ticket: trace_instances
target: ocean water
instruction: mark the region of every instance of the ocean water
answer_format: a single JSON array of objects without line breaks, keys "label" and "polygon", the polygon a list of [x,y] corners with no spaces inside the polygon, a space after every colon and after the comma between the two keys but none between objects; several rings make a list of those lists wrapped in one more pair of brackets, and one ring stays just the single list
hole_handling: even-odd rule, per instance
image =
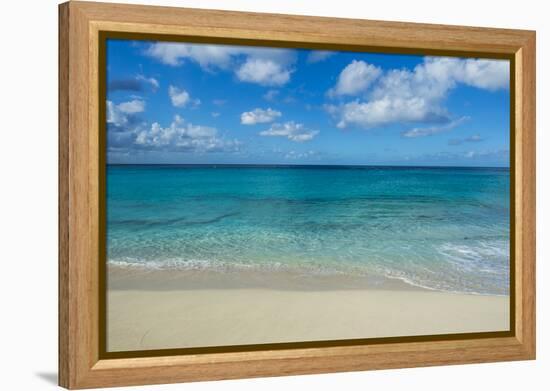
[{"label": "ocean water", "polygon": [[267,273],[283,270],[309,275],[333,274],[400,279],[410,284],[436,290],[485,294],[509,294],[510,212],[510,178],[508,169],[486,168],[308,167],[152,166],[107,166],[107,262],[126,267],[142,267],[158,269],[188,269],[228,271],[259,270]]}]

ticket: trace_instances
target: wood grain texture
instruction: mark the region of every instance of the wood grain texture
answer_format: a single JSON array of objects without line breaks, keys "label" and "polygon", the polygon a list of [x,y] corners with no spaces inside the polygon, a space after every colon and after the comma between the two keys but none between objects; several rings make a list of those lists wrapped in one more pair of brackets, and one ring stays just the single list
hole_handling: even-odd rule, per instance
[{"label": "wood grain texture", "polygon": [[[535,32],[528,31],[281,15],[79,2],[61,4],[59,10],[59,279],[59,383],[66,388],[84,388],[313,373],[529,359],[535,358]],[[134,33],[167,34],[172,39],[198,41],[205,39],[228,43],[235,41],[277,46],[363,50],[383,50],[388,52],[478,55],[485,57],[514,59],[515,195],[515,336],[511,337],[333,347],[204,354],[142,358],[100,359],[99,350],[99,219],[100,205],[98,173],[101,168],[99,103],[98,52],[100,31]]]},{"label": "wood grain texture", "polygon": [[320,17],[310,17],[275,14],[192,9],[83,2],[72,2],[93,19],[109,23],[104,25],[114,31],[149,32],[149,33],[231,38],[244,38],[285,42],[318,43],[324,46],[328,44],[337,44],[379,47],[396,47],[401,51],[421,49],[489,52],[509,54],[518,50],[526,40],[525,32],[517,30],[410,23],[360,20]]},{"label": "wood grain texture", "polygon": [[68,121],[69,117],[68,112],[69,93],[68,88],[69,84],[68,69],[69,60],[68,39],[68,6],[59,7],[59,43],[58,47],[59,53],[59,123],[58,146],[59,153],[58,170],[58,216],[59,236],[58,250],[59,264],[58,268],[59,292],[58,312],[60,328],[58,337],[59,343],[59,383],[65,385],[70,383],[68,377],[70,372],[69,359],[70,355],[69,346],[69,314],[68,301],[69,293],[68,288],[69,230],[68,212],[69,198],[69,188],[68,151],[69,147],[68,136],[69,126]]},{"label": "wood grain texture", "polygon": [[91,173],[89,165],[98,158],[89,155],[88,137],[95,132],[89,127],[88,120],[90,116],[89,97],[89,31],[88,20],[78,7],[68,3],[60,5],[60,119],[60,171],[60,200],[60,282],[59,296],[60,306],[60,354],[59,383],[64,387],[73,388],[90,373],[90,369],[97,361],[97,322],[93,322],[97,314],[97,299],[93,289],[97,290],[97,274],[92,273],[98,262],[92,251],[94,236],[91,228],[95,218],[90,215],[90,198],[94,195],[90,177]]},{"label": "wood grain texture", "polygon": [[516,334],[525,347],[531,357],[535,359],[536,343],[535,299],[536,287],[536,280],[535,276],[536,266],[536,158],[536,126],[535,122],[536,114],[536,45],[535,36],[533,33],[527,43],[516,53],[516,62],[521,64],[520,71],[516,73],[516,80],[520,80],[519,85],[516,90],[516,98],[519,104],[516,110],[516,141],[521,144],[520,160],[516,161],[518,170],[521,170],[521,182],[516,183],[516,190],[521,193],[521,206],[516,203],[521,209],[516,215],[516,221],[520,221],[522,225],[521,230],[516,229],[516,238],[521,238],[521,253],[517,253],[516,257],[520,260],[520,269],[516,280],[518,297],[521,302],[516,307],[521,310],[517,329]]}]

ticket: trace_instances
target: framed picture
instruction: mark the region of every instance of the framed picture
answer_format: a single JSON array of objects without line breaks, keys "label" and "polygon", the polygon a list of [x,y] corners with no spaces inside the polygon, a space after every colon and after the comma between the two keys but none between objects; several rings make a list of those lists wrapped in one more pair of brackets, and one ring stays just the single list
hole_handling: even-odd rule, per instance
[{"label": "framed picture", "polygon": [[529,359],[535,359],[535,32],[527,31],[80,2],[60,4],[59,250],[60,386],[81,388]]}]

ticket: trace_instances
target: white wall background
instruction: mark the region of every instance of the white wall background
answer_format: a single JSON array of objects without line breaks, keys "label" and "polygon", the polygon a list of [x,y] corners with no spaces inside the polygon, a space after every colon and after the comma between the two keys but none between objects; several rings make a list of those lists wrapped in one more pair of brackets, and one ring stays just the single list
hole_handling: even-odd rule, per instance
[{"label": "white wall background", "polygon": [[[1,41],[0,50],[0,171],[0,266],[1,311],[0,330],[0,390],[38,390],[55,388],[57,363],[57,0],[2,1],[0,16]],[[427,0],[360,1],[356,0],[149,0],[145,1],[133,0],[134,3],[296,14],[495,27],[531,29],[537,30],[538,107],[537,124],[538,271],[538,359],[534,362],[519,362],[305,376],[186,384],[135,388],[131,389],[210,391],[219,390],[337,389],[344,390],[471,390],[538,390],[547,389],[550,382],[550,345],[548,336],[550,309],[547,301],[550,289],[550,269],[547,264],[550,253],[549,235],[550,231],[550,188],[548,171],[550,167],[550,138],[547,132],[549,81],[548,41],[550,33],[545,2],[536,0],[504,1],[457,0],[453,1]]]}]

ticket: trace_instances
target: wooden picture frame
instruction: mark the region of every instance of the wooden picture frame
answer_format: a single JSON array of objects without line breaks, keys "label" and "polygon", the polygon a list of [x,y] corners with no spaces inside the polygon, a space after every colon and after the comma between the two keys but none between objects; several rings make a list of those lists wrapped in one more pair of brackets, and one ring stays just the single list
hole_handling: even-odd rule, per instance
[{"label": "wooden picture frame", "polygon": [[[59,385],[70,389],[300,374],[535,359],[535,32],[531,31],[266,14],[70,1],[59,6]],[[432,337],[390,338],[362,343],[292,344],[288,346],[220,351],[158,354],[141,357],[105,356],[101,326],[105,320],[100,307],[105,294],[100,288],[104,243],[101,238],[103,201],[102,168],[106,164],[100,150],[102,135],[100,101],[105,95],[100,81],[100,41],[104,31],[114,35],[139,34],[196,42],[243,43],[269,46],[445,55],[449,54],[471,56],[482,54],[511,60],[512,140],[511,161],[512,213],[513,217],[511,247],[514,261],[511,265],[511,291],[512,327],[510,332]]]}]

